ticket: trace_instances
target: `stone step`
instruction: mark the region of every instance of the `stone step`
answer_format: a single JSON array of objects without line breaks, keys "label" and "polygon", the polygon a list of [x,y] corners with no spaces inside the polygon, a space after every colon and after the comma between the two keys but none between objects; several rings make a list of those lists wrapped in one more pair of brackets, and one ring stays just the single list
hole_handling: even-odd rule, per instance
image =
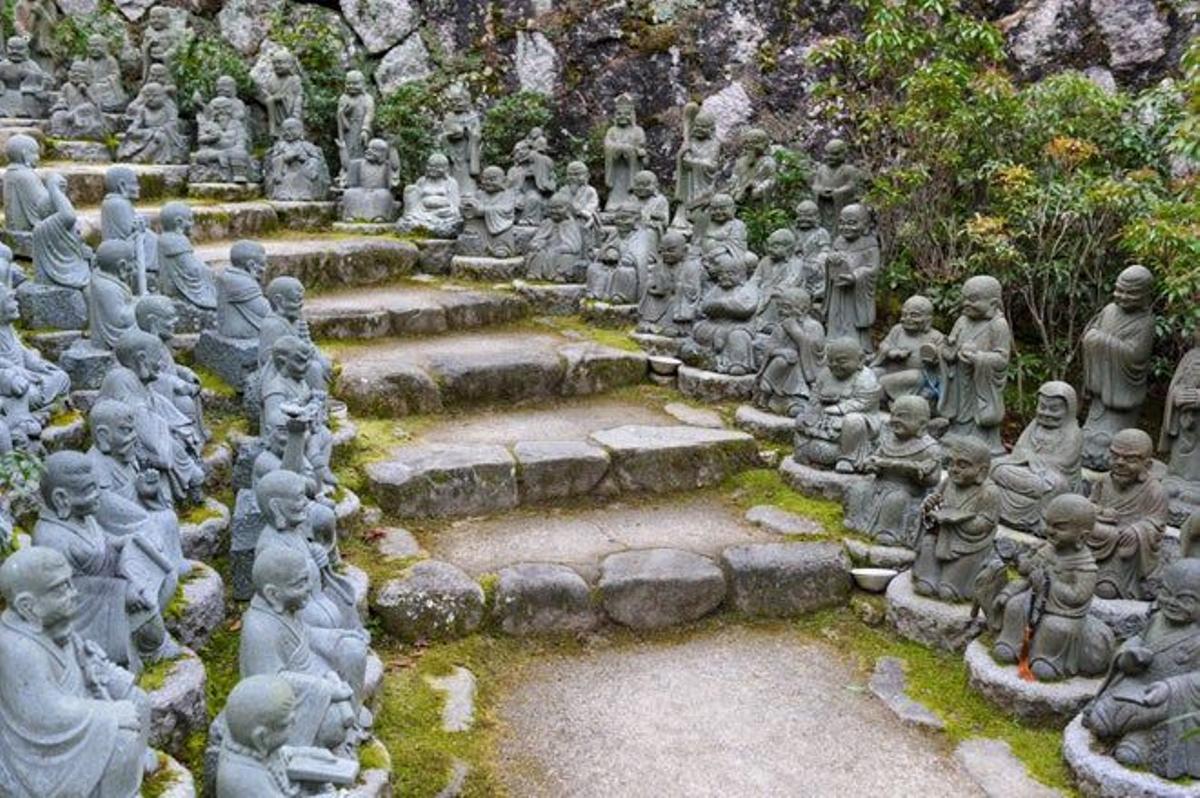
[{"label": "stone step", "polygon": [[305,313],[311,333],[316,337],[334,339],[396,337],[438,334],[511,322],[527,317],[530,308],[524,300],[510,293],[449,287],[441,288],[408,283],[370,289],[354,289],[321,294],[307,299]]},{"label": "stone step", "polygon": [[[63,161],[42,163],[37,172],[43,176],[50,172],[58,172],[67,179],[67,195],[75,207],[98,206],[106,194],[104,176],[111,164],[95,164]],[[124,164],[133,170],[139,179],[141,200],[149,202],[185,197],[186,192],[188,166],[182,165]]]},{"label": "stone step", "polygon": [[[346,237],[313,235],[262,240],[268,259],[266,281],[282,275],[292,276],[302,281],[309,290],[350,285],[367,285],[393,282],[411,273],[417,261],[417,248],[409,242],[389,237]],[[229,252],[232,241],[218,241],[196,247],[197,254],[216,270],[229,266]]]},{"label": "stone step", "polygon": [[646,380],[646,356],[587,342],[574,341],[557,333],[507,332],[465,333],[410,340],[389,339],[332,351],[333,358],[342,365],[337,391],[353,412],[374,416],[440,412],[449,407],[477,404],[511,404],[524,401],[595,394]]},{"label": "stone step", "polygon": [[729,475],[758,463],[756,442],[745,433],[679,425],[670,416],[640,404],[611,399],[595,399],[546,409],[483,413],[460,417],[423,429],[418,439],[398,448],[382,461],[369,464],[366,471],[375,497],[383,510],[400,516],[460,517],[505,511],[516,507],[586,495],[597,496],[644,492],[655,493],[694,489],[716,484]]},{"label": "stone step", "polygon": [[[200,204],[192,204],[194,223],[191,238],[194,245],[248,238],[260,238],[277,233],[283,226],[280,216],[273,204],[266,201]],[[101,241],[101,213],[99,208],[93,207],[79,210],[80,230],[87,242],[94,247]],[[138,206],[138,211],[145,215],[151,229],[159,231],[159,217],[163,203]]]}]

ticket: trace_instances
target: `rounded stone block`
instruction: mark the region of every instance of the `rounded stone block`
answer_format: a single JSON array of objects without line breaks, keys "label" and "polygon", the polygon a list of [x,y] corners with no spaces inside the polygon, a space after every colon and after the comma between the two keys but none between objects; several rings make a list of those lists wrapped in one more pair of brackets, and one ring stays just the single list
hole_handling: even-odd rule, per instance
[{"label": "rounded stone block", "polygon": [[186,558],[208,561],[218,555],[222,548],[221,543],[230,526],[230,512],[227,506],[211,497],[206,497],[203,503],[203,511],[198,520],[188,523],[181,522],[179,531],[182,549]]},{"label": "rounded stone block", "polygon": [[681,550],[661,548],[615,553],[603,559],[598,586],[604,611],[616,622],[635,629],[651,630],[694,621],[715,610],[726,596],[726,583],[721,570],[710,558]]},{"label": "rounded stone block", "polygon": [[18,287],[16,292],[21,318],[27,329],[82,330],[86,329],[88,322],[87,300],[84,292],[76,289],[47,285],[28,280]]},{"label": "rounded stone block", "polygon": [[196,362],[212,371],[229,385],[240,391],[244,388],[247,376],[258,367],[258,339],[235,339],[220,335],[209,329],[205,329],[200,335],[194,354]]},{"label": "rounded stone block", "polygon": [[1082,723],[1082,716],[1075,716],[1064,730],[1062,749],[1063,756],[1074,777],[1080,793],[1087,798],[1200,798],[1200,784],[1168,781],[1147,771],[1127,769],[1108,754],[1106,748]]},{"label": "rounded stone block", "polygon": [[647,376],[647,357],[642,354],[594,344],[571,344],[561,348],[559,352],[565,363],[561,391],[563,396],[583,396],[604,393],[619,387],[636,384],[645,380]]},{"label": "rounded stone block", "polygon": [[784,444],[791,444],[795,433],[795,420],[789,417],[777,415],[747,404],[739,406],[735,414],[734,425],[758,438]]},{"label": "rounded stone block", "polygon": [[519,296],[528,301],[537,315],[562,316],[574,315],[578,313],[586,291],[586,286],[570,284],[530,284],[520,280],[514,280],[513,287]]},{"label": "rounded stone block", "polygon": [[522,504],[588,494],[596,490],[608,472],[610,461],[608,454],[602,449],[582,441],[535,441],[517,443],[512,450],[517,462],[519,499]]},{"label": "rounded stone block", "polygon": [[585,300],[581,304],[581,314],[584,320],[595,326],[614,329],[629,328],[637,322],[638,306],[634,304],[616,304],[600,301]]},{"label": "rounded stone block", "polygon": [[151,666],[141,677],[141,684],[151,682],[146,689],[150,705],[150,723],[149,742],[152,747],[175,753],[182,751],[187,740],[192,734],[207,727],[206,674],[203,663],[193,651],[186,649],[181,657],[170,663]]},{"label": "rounded stone block", "polygon": [[488,282],[507,281],[524,276],[525,266],[524,257],[496,258],[474,256],[454,255],[450,263],[450,273],[452,277]]},{"label": "rounded stone block", "polygon": [[86,421],[80,417],[71,420],[64,424],[58,424],[47,426],[41,431],[40,440],[49,453],[69,449],[86,450],[87,432]]},{"label": "rounded stone block", "polygon": [[915,552],[904,547],[869,544],[853,539],[846,538],[843,542],[847,552],[856,563],[862,563],[872,567],[889,568],[896,570],[904,570],[911,567],[916,557]]},{"label": "rounded stone block", "polygon": [[1102,680],[1097,678],[1072,678],[1056,682],[1024,681],[1019,677],[1016,665],[1001,665],[994,660],[989,649],[982,640],[974,640],[966,647],[965,657],[971,686],[992,702],[1011,714],[1027,722],[1062,727],[1092,699],[1100,688]]},{"label": "rounded stone block", "polygon": [[681,366],[678,371],[677,382],[678,388],[683,395],[693,400],[716,403],[725,402],[748,401],[753,397],[757,377],[753,374],[738,376],[717,373],[688,366]]},{"label": "rounded stone block", "polygon": [[437,383],[423,368],[414,364],[397,363],[390,365],[386,372],[347,375],[344,371],[337,379],[337,393],[353,412],[368,415],[388,415],[397,416],[442,412],[442,396]]},{"label": "rounded stone block", "polygon": [[223,581],[216,571],[202,562],[191,561],[192,570],[183,579],[180,589],[182,597],[178,612],[172,612],[170,606],[163,619],[167,628],[180,644],[193,649],[202,648],[225,618],[225,598]]},{"label": "rounded stone block", "polygon": [[431,560],[417,563],[404,576],[386,582],[374,597],[373,609],[387,632],[404,641],[450,639],[468,634],[478,628],[483,620],[484,596],[482,588],[459,568],[448,563]]},{"label": "rounded stone block", "polygon": [[870,476],[859,474],[844,474],[799,463],[792,456],[788,456],[782,462],[779,469],[781,476],[786,483],[799,492],[812,497],[842,502],[853,486],[862,484],[871,479]]},{"label": "rounded stone block", "polygon": [[402,516],[433,516],[437,517],[475,515],[511,509],[518,504],[516,465],[508,450],[501,446],[489,445],[464,446],[456,445],[430,445],[404,448],[396,451],[389,460],[369,464],[366,469],[372,493],[385,511]]},{"label": "rounded stone block", "polygon": [[725,549],[721,556],[721,564],[728,580],[730,601],[738,611],[752,616],[790,617],[846,603],[850,594],[849,560],[840,544],[795,542],[738,545]]},{"label": "rounded stone block", "polygon": [[1153,602],[1134,600],[1104,599],[1094,596],[1088,610],[1089,614],[1105,622],[1113,632],[1118,641],[1123,641],[1141,633],[1148,623]]},{"label": "rounded stone block", "polygon": [[686,426],[656,426],[629,425],[593,433],[590,440],[607,449],[612,460],[612,472],[621,490],[659,492],[694,489],[719,483],[731,474],[758,464],[758,450],[754,439],[745,433]]},{"label": "rounded stone block", "polygon": [[984,629],[983,616],[971,617],[971,605],[967,603],[948,603],[917,594],[913,587],[911,571],[906,571],[890,581],[886,592],[887,616],[889,622],[901,636],[926,646],[949,652],[960,652]]},{"label": "rounded stone block", "polygon": [[568,566],[550,563],[522,563],[502,569],[499,574],[493,614],[504,633],[519,636],[561,633],[581,633],[591,629],[598,623],[598,616],[592,605],[590,589],[582,577]]},{"label": "rounded stone block", "polygon": [[368,574],[356,566],[343,562],[340,567],[341,576],[350,584],[356,608],[362,621],[366,623],[368,612],[368,605],[370,586],[370,580]]}]

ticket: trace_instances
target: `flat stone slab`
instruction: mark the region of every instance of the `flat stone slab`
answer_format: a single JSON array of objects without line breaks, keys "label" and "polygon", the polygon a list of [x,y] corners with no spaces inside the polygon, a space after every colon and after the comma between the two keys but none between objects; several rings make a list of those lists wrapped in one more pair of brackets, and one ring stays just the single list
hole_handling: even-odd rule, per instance
[{"label": "flat stone slab", "polygon": [[[232,240],[244,238],[261,238],[277,232],[283,225],[274,204],[262,201],[196,204],[191,205],[194,224],[189,237],[194,245],[214,249],[222,246],[226,251],[224,257],[228,260],[228,249]],[[79,227],[85,241],[94,246],[101,241],[101,216],[99,208],[89,208],[79,211]],[[137,205],[137,211],[143,215],[152,230],[160,230],[161,204]]]},{"label": "flat stone slab", "polygon": [[384,511],[405,516],[448,516],[484,514],[514,508],[518,503],[516,463],[508,450],[500,446],[484,445],[429,444],[401,448],[392,453],[389,460],[367,464],[366,473],[373,494]]},{"label": "flat stone slab", "polygon": [[600,327],[620,329],[632,327],[637,321],[638,315],[638,306],[634,304],[613,304],[605,302],[584,300],[581,304],[580,315],[590,324]]},{"label": "flat stone slab", "polygon": [[[261,242],[267,250],[268,263],[263,283],[280,276],[292,276],[304,283],[309,290],[331,287],[391,283],[408,275],[414,268],[418,255],[416,247],[409,242],[391,238],[324,238],[315,236],[311,238],[268,239]],[[219,243],[196,248],[197,254],[216,270],[228,265],[229,244]]]},{"label": "flat stone slab", "polygon": [[187,187],[187,194],[189,198],[195,199],[227,202],[248,201],[261,198],[263,194],[262,183],[226,183],[190,182]]},{"label": "flat stone slab", "polygon": [[757,505],[746,510],[745,517],[748,522],[763,529],[781,536],[807,536],[822,535],[825,531],[823,525],[813,519],[798,515],[772,505]]},{"label": "flat stone slab", "polygon": [[739,545],[728,548],[721,555],[721,566],[727,578],[730,602],[738,611],[753,616],[776,617],[793,617],[829,607],[846,604],[850,594],[849,560],[840,544],[795,542]]},{"label": "flat stone slab", "polygon": [[482,623],[484,612],[484,593],[479,585],[455,565],[434,560],[416,563],[403,575],[384,584],[377,593],[372,607],[385,631],[404,641],[451,639],[473,632]]},{"label": "flat stone slab", "polygon": [[887,617],[891,625],[904,637],[929,647],[952,652],[962,651],[983,629],[984,621],[982,614],[972,620],[969,603],[951,604],[917,594],[913,588],[911,570],[892,578],[886,591]]},{"label": "flat stone slab", "polygon": [[1110,627],[1118,641],[1123,641],[1141,633],[1149,622],[1149,616],[1153,604],[1148,601],[1093,598],[1089,610],[1089,615],[1100,618]]},{"label": "flat stone slab", "polygon": [[[600,492],[600,486],[610,469],[610,457],[604,449],[581,441],[532,441],[517,443],[512,450],[517,463],[517,478],[520,504],[526,504]],[[613,486],[603,492],[614,492]]]},{"label": "flat stone slab", "polygon": [[994,660],[989,649],[982,640],[974,640],[967,646],[965,656],[971,687],[1009,713],[1029,722],[1062,727],[1094,697],[1102,683],[1102,679],[1078,677],[1057,682],[1027,682],[1018,677],[1016,665],[1001,665]]},{"label": "flat stone slab", "polygon": [[694,400],[712,403],[746,401],[752,398],[757,378],[752,374],[740,376],[727,375],[703,370],[684,365],[678,369],[678,388],[683,395]]},{"label": "flat stone slab", "polygon": [[591,434],[591,440],[608,451],[612,459],[614,476],[621,489],[660,492],[694,489],[719,483],[731,474],[755,466],[758,460],[757,446],[753,438],[745,433],[685,426],[662,426],[628,425]]},{"label": "flat stone slab", "polygon": [[425,676],[425,680],[433,689],[446,694],[442,710],[441,730],[448,733],[459,733],[469,731],[473,728],[475,719],[476,678],[471,671],[458,665],[450,675],[439,677]]},{"label": "flat stone slab", "polygon": [[198,656],[191,650],[185,648],[183,656],[173,662],[161,685],[155,689],[147,691],[150,705],[150,722],[149,745],[176,754],[183,751],[187,739],[194,733],[207,728],[208,722],[205,690],[206,676],[204,665]]},{"label": "flat stone slab", "polygon": [[856,563],[862,563],[871,567],[888,568],[896,570],[904,570],[910,567],[915,560],[916,554],[911,550],[901,547],[885,546],[864,543],[853,539],[847,538],[842,541],[848,553]]},{"label": "flat stone slab", "polygon": [[1063,794],[1059,791],[1045,786],[1031,777],[1022,762],[1016,757],[1008,743],[1001,740],[984,738],[972,738],[963,741],[955,748],[954,757],[980,786],[989,798],[1061,798]]},{"label": "flat stone slab", "polygon": [[243,390],[247,377],[258,368],[258,339],[237,339],[224,336],[211,329],[205,329],[200,335],[194,351],[195,361],[213,372],[227,384],[239,391]]},{"label": "flat stone slab", "polygon": [[589,586],[576,571],[564,565],[552,563],[521,563],[500,569],[492,614],[505,634],[524,636],[546,634],[575,634],[588,631],[597,625],[599,617],[594,607]]},{"label": "flat stone slab", "polygon": [[677,549],[659,548],[616,553],[604,559],[598,584],[600,599],[606,613],[616,622],[640,630],[658,629],[697,620],[716,609],[726,596],[726,585],[721,569],[708,557]]},{"label": "flat stone slab", "polygon": [[734,425],[758,438],[784,444],[792,444],[794,440],[795,426],[795,419],[785,416],[781,416],[760,409],[751,405],[740,405],[735,413]]},{"label": "flat stone slab", "polygon": [[884,657],[877,660],[868,685],[871,693],[881,700],[900,720],[915,727],[941,732],[944,728],[944,722],[927,707],[907,695],[907,681],[901,660],[894,657]]},{"label": "flat stone slab", "polygon": [[1080,793],[1087,798],[1200,798],[1200,784],[1194,783],[1181,784],[1166,780],[1146,771],[1136,771],[1126,768],[1108,755],[1104,747],[1089,730],[1083,727],[1081,718],[1077,715],[1066,727],[1063,737],[1062,754],[1074,777]]},{"label": "flat stone slab", "polygon": [[313,335],[317,337],[362,339],[395,336],[430,335],[506,323],[526,317],[529,305],[517,296],[502,292],[441,289],[416,285],[399,285],[319,294],[306,299],[305,316]]},{"label": "flat stone slab", "polygon": [[715,429],[722,429],[726,426],[720,414],[710,409],[698,408],[679,402],[670,402],[663,407],[664,411],[682,423],[690,426],[705,427]]},{"label": "flat stone slab", "polygon": [[780,465],[779,470],[784,481],[794,489],[808,496],[841,502],[852,486],[859,485],[871,479],[870,476],[859,474],[844,474],[818,468],[796,462],[792,456],[787,456]]},{"label": "flat stone slab", "polygon": [[181,612],[164,618],[167,628],[180,644],[193,649],[202,648],[225,618],[225,597],[223,581],[214,569],[202,562],[191,561],[191,570],[182,580],[181,588],[183,604]]},{"label": "flat stone slab", "polygon": [[378,529],[372,531],[376,550],[383,556],[390,559],[404,559],[421,556],[423,551],[418,541],[407,529],[396,527],[387,527]]},{"label": "flat stone slab", "polygon": [[[66,192],[76,207],[97,206],[101,203],[106,193],[104,176],[109,164],[64,163],[46,162],[36,171],[42,177],[51,172],[58,172],[66,178],[67,185]],[[186,190],[188,166],[184,165],[122,164],[132,169],[139,178],[140,193],[142,201],[152,201],[183,196]]]},{"label": "flat stone slab", "polygon": [[113,160],[113,154],[106,143],[97,141],[66,139],[53,139],[47,148],[49,157],[56,160],[100,164],[110,164]]},{"label": "flat stone slab", "polygon": [[38,283],[30,279],[21,284],[15,291],[19,306],[21,318],[27,328],[37,330],[83,330],[87,328],[88,316],[86,295],[83,291]]},{"label": "flat stone slab", "polygon": [[512,282],[513,289],[517,295],[527,302],[538,315],[561,316],[575,315],[579,312],[586,290],[585,286],[574,284],[531,284],[519,279]]},{"label": "flat stone slab", "polygon": [[812,798],[831,796],[947,796],[977,798],[983,795],[938,740],[905,725],[869,694],[846,687],[863,683],[855,667],[833,646],[806,642],[790,635],[738,627],[667,643],[657,641],[596,650],[582,656],[539,658],[498,706],[497,775],[509,794],[526,798],[613,798],[631,796],[727,796],[731,798]]},{"label": "flat stone slab", "polygon": [[456,255],[451,260],[450,273],[453,277],[484,282],[508,281],[525,275],[524,257],[496,258]]}]

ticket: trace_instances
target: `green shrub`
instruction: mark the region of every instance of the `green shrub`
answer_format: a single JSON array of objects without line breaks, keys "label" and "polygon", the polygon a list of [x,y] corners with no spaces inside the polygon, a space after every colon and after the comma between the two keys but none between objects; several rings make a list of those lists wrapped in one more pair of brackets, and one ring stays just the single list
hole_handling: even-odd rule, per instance
[{"label": "green shrub", "polygon": [[747,226],[748,240],[752,251],[762,253],[765,249],[765,242],[771,233],[781,228],[794,226],[794,209],[801,200],[811,197],[810,181],[811,165],[806,155],[782,148],[776,148],[773,155],[777,165],[776,186],[769,202],[744,205],[738,213]]},{"label": "green shrub", "polygon": [[[113,4],[106,0],[92,14],[76,16],[70,15],[62,15],[53,30],[52,47],[59,57],[67,61],[86,57],[87,51],[87,43],[90,36],[98,34],[104,36],[108,41],[112,52],[118,54],[122,51],[125,41],[126,28],[119,13]],[[5,28],[10,31],[14,28]]]},{"label": "green shrub", "polygon": [[176,97],[181,117],[191,119],[199,109],[193,99],[197,94],[203,103],[214,97],[217,79],[223,75],[229,75],[237,82],[240,97],[249,98],[254,97],[255,89],[250,77],[249,68],[242,56],[219,35],[192,35],[180,49],[176,60],[172,67],[172,74],[177,90]]},{"label": "green shrub", "polygon": [[440,97],[429,83],[418,81],[401,85],[377,106],[376,133],[387,139],[396,148],[400,160],[402,177],[407,182],[423,173],[425,161],[434,149],[436,131],[440,122]]},{"label": "green shrub", "polygon": [[539,93],[522,91],[501,98],[485,112],[482,122],[482,156],[484,164],[510,164],[512,150],[516,143],[527,136],[531,128],[549,126],[554,117],[549,98]]}]

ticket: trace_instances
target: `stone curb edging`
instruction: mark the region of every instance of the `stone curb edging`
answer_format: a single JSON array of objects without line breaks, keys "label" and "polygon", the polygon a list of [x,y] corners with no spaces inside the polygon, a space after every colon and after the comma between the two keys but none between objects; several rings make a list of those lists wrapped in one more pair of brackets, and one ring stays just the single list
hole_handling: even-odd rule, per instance
[{"label": "stone curb edging", "polygon": [[1200,784],[1179,784],[1168,781],[1148,772],[1130,770],[1109,756],[1096,750],[1099,744],[1093,734],[1083,726],[1081,716],[1076,716],[1068,724],[1063,735],[1062,753],[1081,793],[1088,798],[1200,798]]}]

